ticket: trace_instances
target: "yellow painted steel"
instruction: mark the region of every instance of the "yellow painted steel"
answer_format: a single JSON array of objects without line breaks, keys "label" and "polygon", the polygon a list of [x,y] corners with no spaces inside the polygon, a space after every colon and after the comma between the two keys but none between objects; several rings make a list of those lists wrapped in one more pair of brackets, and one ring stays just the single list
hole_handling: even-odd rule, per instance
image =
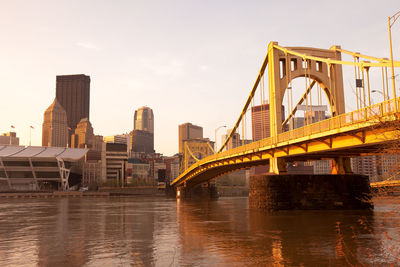
[{"label": "yellow painted steel", "polygon": [[237,129],[251,102],[253,98],[262,76],[263,76],[268,62],[268,52],[264,60],[261,68],[248,98],[247,99],[245,104],[239,117],[227,139],[225,141],[221,147],[218,151],[219,152],[223,151],[223,150],[229,141],[236,132],[236,128]]},{"label": "yellow painted steel", "polygon": [[379,63],[367,62],[364,61],[358,62],[343,61],[323,58],[311,56],[293,51],[275,44],[271,43],[256,80],[250,93],[243,108],[241,113],[230,134],[221,147],[218,152],[224,151],[223,150],[236,131],[252,100],[256,91],[262,76],[263,76],[268,63],[268,56],[271,52],[273,48],[279,49],[286,54],[290,54],[304,59],[308,59],[323,62],[329,65],[332,64],[337,64],[357,66],[360,68],[373,67],[391,67],[392,62],[394,67],[400,67],[400,61],[392,61],[384,59],[367,56],[341,49],[336,49],[337,51],[344,52],[351,55],[357,55],[357,56],[373,60],[380,61]]},{"label": "yellow painted steel", "polygon": [[354,57],[363,58],[380,62],[384,62],[390,64],[391,61],[388,59],[382,58],[378,58],[366,55],[361,54],[357,52],[352,52],[347,50],[336,48],[337,47],[332,47],[333,50],[336,51],[350,55]]},{"label": "yellow painted steel", "polygon": [[200,159],[196,157],[195,153],[200,153],[201,157],[205,157],[211,154],[214,154],[215,152],[209,142],[203,143],[205,142],[189,141],[190,142],[186,141],[184,143],[184,151],[181,162],[181,168],[180,173],[184,172],[189,166],[188,166],[192,157],[197,163]]},{"label": "yellow painted steel", "polygon": [[391,187],[396,187],[400,186],[400,180],[391,180],[393,181],[388,181],[374,182],[370,183],[370,186],[373,188]]},{"label": "yellow painted steel", "polygon": [[[334,47],[331,50],[351,55],[357,59],[352,62],[306,55],[280,46],[273,42],[268,45],[268,50],[256,80],[237,121],[228,137],[216,154],[213,150],[214,154],[199,160],[188,150],[189,155],[198,161],[189,167],[171,183],[176,187],[195,179],[205,172],[223,168],[227,171],[255,165],[254,163],[270,160],[270,170],[280,172],[279,165],[283,162],[282,158],[293,158],[313,155],[317,157],[333,150],[336,154],[347,149],[372,146],[378,144],[388,142],[398,139],[400,133],[390,129],[382,128],[387,126],[383,123],[396,120],[400,116],[396,108],[399,103],[399,98],[394,98],[372,106],[364,107],[352,112],[332,117],[333,118],[282,133],[278,130],[270,131],[279,134],[255,142],[222,152],[231,138],[235,133],[247,111],[268,65],[270,76],[274,76],[274,48],[282,51],[286,56],[291,55],[301,58],[305,61],[310,60],[327,63],[328,68],[333,64],[350,65],[355,66],[355,70],[367,70],[371,67],[381,67],[386,69],[391,66],[400,67],[400,62],[368,56]],[[269,77],[270,106],[277,105],[273,102],[275,91],[275,77]],[[270,126],[274,128],[279,127],[272,114]],[[307,89],[299,103],[303,102],[315,81]],[[359,61],[360,57],[378,62]]]},{"label": "yellow painted steel", "polygon": [[[202,159],[191,166],[171,183],[171,185],[178,186],[189,181],[197,175],[207,170],[222,166],[248,163],[282,157],[303,157],[308,154],[313,153],[317,155],[333,151],[339,152],[342,150],[365,146],[371,146],[399,139],[400,133],[394,129],[380,128],[385,127],[385,122],[389,122],[396,121],[398,115],[394,111],[394,100],[392,99],[359,110],[347,113],[322,121],[279,134],[276,138],[267,138],[226,151],[215,154]],[[396,102],[400,102],[399,97]]]},{"label": "yellow painted steel", "polygon": [[[391,65],[391,61],[384,61],[376,63],[363,61],[359,62],[344,61],[331,59],[329,58],[324,58],[313,56],[311,56],[297,52],[288,49],[274,44],[274,48],[280,50],[285,53],[293,55],[304,59],[308,59],[323,62],[329,65],[332,64],[337,64],[346,65],[357,66],[361,68],[370,67],[390,67]],[[398,61],[393,61],[393,66],[396,67],[400,67],[400,62]]]}]

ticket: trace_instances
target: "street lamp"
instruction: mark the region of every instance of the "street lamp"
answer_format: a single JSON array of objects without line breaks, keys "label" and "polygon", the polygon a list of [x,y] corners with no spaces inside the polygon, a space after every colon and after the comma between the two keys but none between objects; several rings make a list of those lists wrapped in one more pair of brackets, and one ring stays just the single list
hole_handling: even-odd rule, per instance
[{"label": "street lamp", "polygon": [[393,93],[395,104],[395,110],[397,113],[397,104],[395,86],[395,82],[394,67],[393,58],[392,45],[391,32],[391,28],[396,21],[399,17],[400,15],[400,11],[396,13],[391,17],[388,17],[389,38],[390,43],[390,47],[391,65],[392,77]]},{"label": "street lamp", "polygon": [[220,126],[215,129],[215,151],[217,151],[217,131],[222,128],[226,128],[228,126],[223,125],[225,126]]},{"label": "street lamp", "polygon": [[371,90],[371,93],[378,93],[382,95],[384,99],[384,101],[386,101],[385,96],[381,91],[375,90]]}]

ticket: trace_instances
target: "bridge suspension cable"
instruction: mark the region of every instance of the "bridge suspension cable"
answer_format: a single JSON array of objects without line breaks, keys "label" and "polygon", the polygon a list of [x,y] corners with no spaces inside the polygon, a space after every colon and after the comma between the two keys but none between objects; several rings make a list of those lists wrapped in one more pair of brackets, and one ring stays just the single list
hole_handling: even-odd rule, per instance
[{"label": "bridge suspension cable", "polygon": [[[333,64],[337,64],[354,66],[357,70],[358,75],[356,74],[359,78],[364,76],[364,69],[372,67],[380,67],[385,68],[390,67],[391,61],[386,59],[373,57],[349,51],[343,49],[335,48],[335,51],[342,52],[351,55],[356,59],[353,62],[349,61],[337,60],[329,58],[323,58],[315,56],[312,56],[297,52],[274,44],[273,47],[285,53],[285,55],[292,55],[301,58],[306,61],[306,65],[309,65],[308,60],[312,60],[326,63],[328,66],[329,77],[336,75],[332,67]],[[236,132],[249,106],[254,107],[254,102],[253,98],[258,87],[263,88],[260,84],[263,78],[268,61],[269,51],[264,60],[256,80],[243,108],[241,113],[230,133],[220,148],[217,153],[221,152],[226,146],[229,141]],[[362,89],[363,101],[361,97],[357,97],[361,103],[357,103],[359,108],[365,107],[366,105],[364,82],[364,78],[362,78],[363,86],[358,89],[356,87],[356,95],[361,96],[359,89]],[[329,79],[330,87],[333,89],[331,94],[335,94],[336,83],[331,84],[331,79]],[[371,60],[378,61],[378,62],[359,61],[360,57]],[[393,61],[393,65],[396,67],[400,67],[400,61]],[[305,94],[306,104],[308,111],[308,94]],[[331,101],[331,106],[334,106],[332,102],[335,97],[330,97]],[[261,91],[261,102],[263,102],[263,94]],[[336,110],[332,110],[334,116],[337,113]],[[307,80],[307,68],[305,71]],[[287,61],[286,65],[292,64]],[[305,81],[310,85],[313,83]],[[264,103],[261,103],[261,110]],[[293,116],[292,112],[290,114],[292,119]],[[305,86],[307,91],[309,86]],[[264,137],[263,132],[261,137]],[[290,87],[292,91],[292,86],[290,86]],[[287,122],[285,119],[285,125]],[[295,110],[293,107],[292,111]],[[254,135],[253,140],[254,142]]]},{"label": "bridge suspension cable", "polygon": [[358,52],[353,52],[339,48],[336,48],[335,46],[334,51],[336,51],[350,55],[354,57],[363,58],[367,59],[381,62],[390,64],[391,61],[389,59],[383,58],[379,58],[366,55],[361,54]]},{"label": "bridge suspension cable", "polygon": [[[365,126],[365,121],[377,124],[376,115],[385,116],[391,120],[395,120],[393,106],[397,105],[400,99],[390,99],[388,91],[388,79],[387,68],[391,66],[392,61],[367,56],[337,48],[331,50],[353,56],[353,62],[341,60],[340,56],[330,53],[335,59],[307,55],[296,51],[308,51],[296,48],[291,49],[278,46],[277,43],[270,43],[269,48],[257,77],[239,117],[224,143],[217,152],[208,144],[215,155],[197,158],[197,147],[187,148],[188,159],[193,158],[196,162],[177,178],[173,182],[173,184],[185,184],[193,178],[195,182],[204,181],[207,177],[200,173],[212,172],[212,176],[219,175],[244,166],[253,166],[262,161],[270,160],[270,164],[275,161],[277,173],[281,171],[277,159],[287,157],[290,161],[297,155],[301,160],[303,154],[310,152],[308,146],[309,138],[303,146],[304,139],[314,134],[315,142],[320,145],[322,136],[327,138],[322,142],[326,145],[313,147],[320,149],[321,153],[329,153],[335,138],[336,142],[341,142],[344,132],[337,135],[338,130],[348,131],[348,127],[356,132],[346,135],[349,141],[344,142],[340,145],[352,144],[356,142],[361,142],[366,145],[370,143],[379,145],[375,139],[362,138],[357,135],[357,131]],[[271,117],[271,126],[276,127],[270,131],[276,135],[250,144],[245,144],[247,132],[247,111],[261,110],[261,138],[266,137],[264,126],[267,122],[264,115],[267,94],[265,90],[265,71],[270,59],[269,74],[276,75],[269,83],[268,88],[271,95],[277,87],[280,93],[287,91],[288,115],[283,125],[294,119],[298,106],[305,100],[306,104],[307,120],[311,120],[310,116],[313,109],[312,88],[317,84],[317,104],[322,105],[322,89],[327,94],[333,117],[326,121],[304,126],[289,133],[276,131],[277,123],[277,117]],[[357,110],[345,114],[341,103],[342,81],[337,81],[342,75],[342,70],[334,65],[345,65],[354,66],[354,76],[356,80]],[[372,105],[371,92],[370,73],[370,67],[379,67],[381,71],[384,102]],[[292,72],[295,79],[304,75],[306,88],[301,98],[294,107],[293,102]],[[242,130],[242,146],[228,151],[222,152],[233,137],[240,142],[236,135],[240,132],[240,126]],[[284,96],[279,95],[276,99],[270,98],[269,104],[278,112]],[[279,65],[275,65],[274,60],[285,63],[281,68],[281,80],[279,80]],[[260,89],[260,97],[261,107],[255,106],[255,100],[259,101],[256,89]],[[304,71],[296,69],[302,58],[304,62]],[[315,72],[323,65],[323,76],[319,77]],[[286,75],[286,89],[283,85],[283,75]],[[396,61],[393,65],[400,68],[400,62]],[[360,58],[375,61],[377,62],[360,61]],[[252,123],[253,139],[259,139],[254,137],[254,123]],[[296,67],[292,70],[292,58]],[[313,69],[315,61],[317,70]],[[327,70],[324,65],[320,63],[326,63]],[[283,59],[282,50],[284,53],[285,59]],[[377,112],[368,112],[370,109]],[[276,49],[282,51],[277,53]],[[370,107],[366,109],[367,103]],[[293,122],[292,127],[296,127]],[[290,142],[299,142],[294,144]]]},{"label": "bridge suspension cable", "polygon": [[222,151],[225,147],[234,134],[239,125],[251,102],[253,98],[262,76],[264,74],[268,61],[268,52],[264,60],[261,68],[249,96],[248,97],[240,115],[233,128],[231,132],[227,138],[218,151],[218,153]]}]

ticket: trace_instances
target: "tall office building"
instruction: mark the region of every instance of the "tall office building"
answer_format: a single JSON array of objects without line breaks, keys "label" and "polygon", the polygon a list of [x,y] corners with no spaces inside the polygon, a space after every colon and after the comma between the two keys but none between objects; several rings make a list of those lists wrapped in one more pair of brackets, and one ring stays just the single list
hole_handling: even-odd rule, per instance
[{"label": "tall office building", "polygon": [[92,147],[91,146],[93,136],[94,138],[94,133],[93,128],[90,122],[87,118],[83,118],[77,125],[76,130],[75,128],[74,134],[71,135],[71,147],[76,148]]},{"label": "tall office building", "polygon": [[68,134],[67,115],[65,110],[57,100],[57,97],[53,102],[47,109],[44,114],[44,118],[42,130],[42,146],[46,146],[65,147],[68,145]]},{"label": "tall office building", "polygon": [[154,117],[152,109],[148,107],[144,106],[135,111],[134,118],[134,129],[131,133],[131,146],[129,147],[133,152],[154,153]]},{"label": "tall office building", "polygon": [[86,118],[89,120],[90,91],[90,77],[83,74],[77,75],[62,75],[56,77],[56,97],[59,102],[66,112],[68,125],[71,129],[73,133],[81,119]]},{"label": "tall office building", "polygon": [[185,123],[180,125],[179,126],[179,153],[183,153],[184,151],[184,142],[191,139],[202,139],[203,137],[203,128],[199,126],[191,124],[192,123]]},{"label": "tall office building", "polygon": [[138,130],[133,130],[130,134],[130,145],[131,143],[130,149],[134,152],[150,153],[150,154],[155,152],[154,149],[154,134],[146,131]]},{"label": "tall office building", "polygon": [[[260,105],[251,107],[252,128],[253,140],[255,141],[270,137],[270,113],[269,104],[264,104]],[[282,114],[286,114],[284,112],[284,106],[282,106],[281,109]],[[284,120],[284,116],[282,116],[282,123]]]},{"label": "tall office building", "polygon": [[140,130],[148,132],[154,134],[154,117],[152,109],[148,107],[144,106],[135,111],[134,118],[134,130]]}]

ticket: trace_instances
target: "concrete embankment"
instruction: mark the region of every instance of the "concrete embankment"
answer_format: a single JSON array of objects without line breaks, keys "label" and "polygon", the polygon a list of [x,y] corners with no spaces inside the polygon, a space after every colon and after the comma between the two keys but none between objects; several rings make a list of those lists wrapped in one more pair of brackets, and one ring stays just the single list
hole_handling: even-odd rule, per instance
[{"label": "concrete embankment", "polygon": [[112,196],[136,196],[134,195],[141,196],[165,196],[165,193],[166,194],[164,189],[159,189],[155,187],[127,187],[123,188],[109,187],[99,187],[98,190],[100,192],[106,192],[110,194]]},{"label": "concrete embankment", "polygon": [[110,196],[110,193],[106,192],[97,192],[87,191],[83,192],[79,191],[56,191],[52,192],[1,192],[0,194],[0,198],[52,198],[73,197],[101,197]]},{"label": "concrete embankment", "polygon": [[99,187],[97,191],[12,191],[0,192],[0,198],[46,198],[69,197],[97,197],[120,196],[166,196],[166,192],[165,189],[159,189],[155,187],[127,187],[123,188],[107,187]]}]

